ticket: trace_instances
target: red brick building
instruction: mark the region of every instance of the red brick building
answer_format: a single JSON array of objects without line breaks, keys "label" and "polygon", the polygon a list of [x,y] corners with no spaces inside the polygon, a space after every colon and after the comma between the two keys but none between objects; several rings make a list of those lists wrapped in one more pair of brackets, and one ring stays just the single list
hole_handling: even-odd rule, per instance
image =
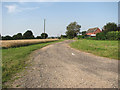
[{"label": "red brick building", "polygon": [[96,28],[92,28],[88,29],[88,32],[87,30],[86,35],[91,36],[96,36],[96,34],[102,32],[97,26]]}]

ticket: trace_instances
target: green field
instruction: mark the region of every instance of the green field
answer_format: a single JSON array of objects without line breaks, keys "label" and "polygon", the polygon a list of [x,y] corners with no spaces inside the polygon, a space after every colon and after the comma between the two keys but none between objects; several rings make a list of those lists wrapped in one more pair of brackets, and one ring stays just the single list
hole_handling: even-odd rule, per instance
[{"label": "green field", "polygon": [[2,49],[2,71],[3,69],[2,74],[2,80],[3,86],[4,88],[4,83],[8,81],[9,80],[11,80],[12,76],[15,76],[13,75],[21,71],[22,69],[23,71],[26,65],[27,67],[26,60],[27,62],[30,58],[30,55],[33,51],[41,48],[47,45],[58,42],[62,41],[64,40],[57,40],[59,41],[49,42],[38,44],[26,46],[14,48],[4,49]]},{"label": "green field", "polygon": [[[118,41],[114,41],[100,40],[92,40],[80,39],[82,40],[78,40],[70,44],[71,47],[79,50],[82,51],[94,54],[99,56],[106,57],[114,59],[118,59]],[[120,60],[120,57],[119,58]]]}]

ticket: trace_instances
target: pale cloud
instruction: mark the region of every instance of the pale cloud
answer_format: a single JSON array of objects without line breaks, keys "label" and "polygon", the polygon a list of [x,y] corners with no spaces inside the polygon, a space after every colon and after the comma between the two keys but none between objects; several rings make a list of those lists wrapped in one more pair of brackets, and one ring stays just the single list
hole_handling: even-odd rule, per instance
[{"label": "pale cloud", "polygon": [[7,8],[9,13],[12,13],[16,11],[17,6],[15,5],[6,5],[5,7]]},{"label": "pale cloud", "polygon": [[40,7],[28,7],[24,8],[16,5],[7,5],[5,6],[7,9],[9,14],[10,13],[16,13],[25,11],[38,9]]}]

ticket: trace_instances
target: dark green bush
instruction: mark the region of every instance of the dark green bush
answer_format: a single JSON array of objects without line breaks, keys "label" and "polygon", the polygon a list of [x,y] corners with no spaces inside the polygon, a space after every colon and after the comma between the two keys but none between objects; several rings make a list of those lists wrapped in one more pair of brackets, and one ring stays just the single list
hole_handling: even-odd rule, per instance
[{"label": "dark green bush", "polygon": [[36,39],[42,39],[42,37],[41,36],[37,36]]},{"label": "dark green bush", "polygon": [[15,35],[14,34],[12,38],[15,40],[24,38],[22,37],[22,33],[19,33]]},{"label": "dark green bush", "polygon": [[88,37],[85,39],[92,40],[96,40],[96,37]]},{"label": "dark green bush", "polygon": [[34,36],[32,31],[31,30],[27,30],[23,35],[23,39],[34,39]]},{"label": "dark green bush", "polygon": [[99,40],[119,40],[120,38],[120,31],[111,31],[106,33],[104,32],[103,32],[96,34],[96,39]]},{"label": "dark green bush", "polygon": [[42,33],[41,36],[42,39],[46,39],[48,36],[48,34],[46,33]]},{"label": "dark green bush", "polygon": [[82,39],[86,37],[83,35],[78,35],[77,37],[78,39]]},{"label": "dark green bush", "polygon": [[99,33],[96,34],[96,39],[99,40],[106,40],[107,38],[106,39],[106,34],[103,32]]},{"label": "dark green bush", "polygon": [[60,38],[64,39],[68,37],[66,35],[62,35],[61,34]]},{"label": "dark green bush", "polygon": [[110,31],[112,32],[108,32],[106,35],[107,39],[110,40],[119,40],[120,36],[120,31]]}]

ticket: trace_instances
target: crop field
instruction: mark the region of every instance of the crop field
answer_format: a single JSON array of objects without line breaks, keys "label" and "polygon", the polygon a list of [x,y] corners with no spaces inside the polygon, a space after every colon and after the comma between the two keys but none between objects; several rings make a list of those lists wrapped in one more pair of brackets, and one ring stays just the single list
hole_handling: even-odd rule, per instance
[{"label": "crop field", "polygon": [[2,44],[0,46],[3,48],[18,47],[21,46],[25,46],[33,44],[41,43],[55,41],[59,39],[27,39],[25,40],[2,40],[1,42]]}]

